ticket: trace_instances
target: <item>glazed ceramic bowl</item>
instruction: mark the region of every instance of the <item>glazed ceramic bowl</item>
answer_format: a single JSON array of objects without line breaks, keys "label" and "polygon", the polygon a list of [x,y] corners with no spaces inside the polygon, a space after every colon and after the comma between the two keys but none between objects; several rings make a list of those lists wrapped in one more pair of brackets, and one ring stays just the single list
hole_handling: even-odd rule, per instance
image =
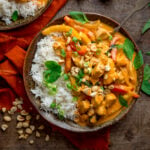
[{"label": "glazed ceramic bowl", "polygon": [[[30,45],[27,52],[24,64],[24,74],[23,72],[24,78],[24,82],[26,91],[29,98],[31,102],[36,109],[39,113],[44,118],[49,122],[61,128],[74,132],[91,132],[99,130],[114,124],[117,122],[127,114],[136,101],[134,98],[132,102],[131,102],[128,108],[122,110],[118,116],[111,120],[102,124],[102,125],[94,127],[82,127],[76,124],[71,121],[66,119],[65,121],[58,120],[56,116],[54,114],[50,113],[45,113],[44,111],[40,110],[39,101],[39,100],[35,98],[35,96],[31,93],[30,89],[34,88],[35,84],[31,77],[30,72],[32,64],[32,61],[36,52],[37,47],[37,43],[43,36],[40,31],[34,39]],[[118,23],[112,19],[102,15],[93,13],[86,13],[88,19],[92,21],[100,19],[103,22],[113,27],[119,26],[118,25]],[[139,92],[143,77],[143,67],[141,67],[138,71],[137,69],[138,77],[138,85],[136,91],[138,94]],[[125,29],[121,28],[120,31],[122,34],[128,38],[134,43],[136,51],[138,51],[139,50],[136,44],[129,34]],[[51,22],[46,26],[49,26],[54,25],[61,24],[64,22],[63,17],[61,17]]]},{"label": "glazed ceramic bowl", "polygon": [[52,2],[52,0],[48,0],[48,2],[45,7],[44,7],[40,9],[36,12],[35,16],[28,16],[28,17],[24,19],[25,18],[20,18],[16,21],[11,23],[12,24],[6,25],[6,23],[0,19],[0,31],[2,31],[11,30],[16,28],[21,27],[30,23],[37,19],[37,18],[43,14],[50,5]]}]

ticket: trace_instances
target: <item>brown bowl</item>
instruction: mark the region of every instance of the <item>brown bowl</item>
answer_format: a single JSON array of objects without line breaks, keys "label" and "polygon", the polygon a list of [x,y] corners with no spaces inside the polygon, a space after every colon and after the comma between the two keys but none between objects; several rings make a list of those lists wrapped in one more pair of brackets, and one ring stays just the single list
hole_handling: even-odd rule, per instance
[{"label": "brown bowl", "polygon": [[21,27],[30,23],[37,19],[37,18],[43,14],[50,5],[51,4],[53,0],[48,0],[48,2],[45,7],[44,7],[40,9],[36,12],[35,16],[28,16],[28,17],[24,19],[25,18],[20,18],[16,21],[11,23],[12,24],[7,25],[5,22],[0,19],[0,31],[2,31],[11,30],[16,28]]},{"label": "brown bowl", "polygon": [[[30,89],[33,88],[34,88],[34,81],[33,81],[31,76],[30,73],[32,62],[33,59],[36,52],[36,48],[37,48],[36,44],[42,37],[43,39],[43,35],[39,32],[30,45],[27,52],[24,64],[24,70],[23,74],[24,78],[24,83],[27,94],[31,102],[36,109],[39,113],[44,118],[49,122],[61,128],[74,132],[91,132],[99,130],[114,124],[117,122],[126,115],[136,101],[137,100],[133,99],[128,108],[122,110],[118,116],[111,120],[100,125],[101,126],[91,127],[82,127],[76,124],[69,120],[61,121],[53,114],[51,113],[48,114],[41,110],[40,111],[39,105],[35,102],[39,100],[35,98],[35,96],[31,93]],[[103,22],[113,27],[115,27],[119,25],[120,24],[110,18],[107,17],[99,14],[91,13],[86,13],[87,16],[89,20],[97,20],[99,19]],[[138,71],[137,69],[138,77],[138,85],[136,91],[139,93],[143,77],[143,67],[141,67]],[[136,51],[138,51],[139,50],[135,42],[134,41],[125,29],[121,28],[120,31],[120,32],[128,38],[134,43]],[[57,24],[61,24],[64,22],[63,17],[57,19],[52,22],[50,22],[47,26],[55,25]]]}]

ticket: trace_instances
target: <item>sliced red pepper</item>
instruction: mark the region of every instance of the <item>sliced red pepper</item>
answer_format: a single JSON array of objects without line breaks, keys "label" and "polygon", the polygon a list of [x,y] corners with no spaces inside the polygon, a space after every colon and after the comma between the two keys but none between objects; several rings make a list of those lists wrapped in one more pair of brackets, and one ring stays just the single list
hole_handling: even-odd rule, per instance
[{"label": "sliced red pepper", "polygon": [[81,46],[79,50],[77,51],[79,55],[85,55],[87,52],[87,47],[85,46]]},{"label": "sliced red pepper", "polygon": [[[117,55],[117,48],[115,47],[116,48],[112,48],[111,52],[111,56],[114,61],[116,61]],[[116,42],[121,38],[117,37],[114,37],[111,42],[110,45],[111,46],[116,44]]]},{"label": "sliced red pepper", "polygon": [[71,47],[68,45],[66,51],[65,65],[65,71],[66,73],[70,71],[71,69],[71,63],[72,51]]},{"label": "sliced red pepper", "polygon": [[74,42],[70,42],[69,44],[70,46],[73,51],[77,51],[76,47]]},{"label": "sliced red pepper", "polygon": [[133,91],[133,95],[131,95],[135,98],[139,98],[140,96],[140,95],[134,92]]},{"label": "sliced red pepper", "polygon": [[64,20],[67,24],[71,24],[74,23],[74,20],[67,16],[66,17],[65,15]]},{"label": "sliced red pepper", "polygon": [[[69,44],[72,50],[78,52],[79,55],[85,55],[87,51],[87,48],[84,46],[80,46],[76,47],[74,42],[70,42]],[[78,48],[79,48],[79,49],[78,50]]]},{"label": "sliced red pepper", "polygon": [[121,38],[117,37],[114,37],[111,42],[110,45],[111,46],[116,44],[116,42]]},{"label": "sliced red pepper", "polygon": [[110,90],[113,92],[116,92],[122,94],[126,94],[127,92],[127,90],[125,90],[123,85],[114,85],[113,84],[114,88]]},{"label": "sliced red pepper", "polygon": [[117,48],[113,48],[111,51],[111,56],[114,62],[115,60],[116,62],[117,54]]},{"label": "sliced red pepper", "polygon": [[[121,94],[125,94],[129,91],[125,90],[125,87],[122,85],[114,85],[113,84],[114,88],[110,90],[113,92],[116,92]],[[135,98],[139,98],[141,96],[137,94],[138,93],[132,92],[132,96]]]}]

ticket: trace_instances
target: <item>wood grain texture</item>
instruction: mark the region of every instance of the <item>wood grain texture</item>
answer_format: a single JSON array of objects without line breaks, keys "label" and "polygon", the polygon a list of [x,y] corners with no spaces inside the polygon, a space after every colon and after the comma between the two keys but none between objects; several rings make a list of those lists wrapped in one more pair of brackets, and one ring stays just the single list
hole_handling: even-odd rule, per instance
[{"label": "wood grain texture", "polygon": [[[111,139],[110,150],[150,150],[150,98],[141,92],[141,96],[126,117],[118,123],[112,127],[111,135]],[[105,0],[105,2],[98,0],[69,0],[65,7],[61,9],[55,17],[57,18],[68,13],[69,11],[76,10],[88,12],[96,12],[111,17],[119,22],[125,17],[134,6],[136,0],[125,0],[127,1],[119,0]],[[52,132],[50,134],[50,142],[46,143],[44,141],[44,134],[41,139],[37,139],[34,145],[30,146],[27,141],[17,141],[15,126],[16,122],[14,119],[9,125],[10,126],[7,132],[5,133],[0,132],[0,150],[38,150],[36,149],[43,150],[53,149],[58,150],[77,150],[65,137],[58,133]],[[124,26],[129,32],[140,48],[144,53],[150,50],[150,43],[149,39],[150,35],[150,30],[141,37],[141,30],[144,24],[150,17],[150,8],[146,7],[146,8],[137,13],[129,19],[127,23],[126,22]],[[144,61],[150,64],[150,57],[145,55],[144,56]],[[0,116],[0,124],[2,123],[1,114]]]}]

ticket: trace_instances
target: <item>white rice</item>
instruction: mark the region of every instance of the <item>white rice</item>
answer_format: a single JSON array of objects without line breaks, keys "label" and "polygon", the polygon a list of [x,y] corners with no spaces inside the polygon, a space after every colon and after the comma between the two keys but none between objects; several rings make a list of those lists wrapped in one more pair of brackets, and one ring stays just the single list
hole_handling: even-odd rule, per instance
[{"label": "white rice", "polygon": [[[43,72],[45,68],[44,65],[45,61],[50,60],[57,61],[57,63],[60,59],[55,53],[53,47],[54,40],[51,35],[49,35],[40,40],[37,44],[37,49],[33,62],[31,70],[31,74],[34,81],[36,85],[35,87],[36,88],[31,90],[34,95],[35,93],[35,97],[39,97],[41,101],[41,108],[46,111],[48,112],[51,111],[56,114],[58,113],[57,109],[52,109],[51,110],[50,105],[54,102],[61,107],[61,110],[63,110],[65,118],[74,119],[74,115],[76,108],[76,102],[72,101],[73,97],[70,90],[66,87],[66,81],[64,81],[63,77],[61,77],[53,84],[57,85],[57,94],[54,96],[49,95],[48,92],[47,88],[43,85]],[[62,65],[62,69],[64,72],[64,68]]]},{"label": "white rice", "polygon": [[36,5],[37,0],[30,1],[28,2],[20,3],[16,3],[15,0],[11,1],[7,0],[0,0],[0,19],[4,21],[5,21],[6,25],[7,24],[13,23],[12,22],[11,18],[14,11],[18,11],[18,15],[23,17],[24,18],[28,17],[29,16],[34,16],[37,10],[41,8],[42,7],[44,6],[40,6],[40,7]]}]

